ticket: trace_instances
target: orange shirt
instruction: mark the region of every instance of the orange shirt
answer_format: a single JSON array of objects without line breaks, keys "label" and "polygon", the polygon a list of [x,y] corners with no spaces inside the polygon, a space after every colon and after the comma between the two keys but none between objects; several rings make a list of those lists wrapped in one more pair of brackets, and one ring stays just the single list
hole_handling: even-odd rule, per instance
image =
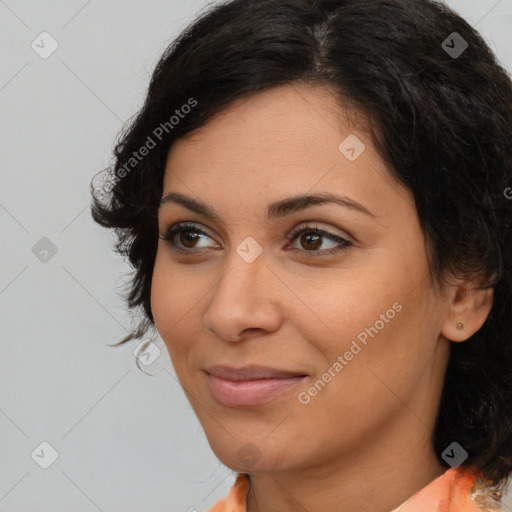
[{"label": "orange shirt", "polygon": [[[475,470],[464,475],[456,468],[450,468],[442,475],[431,482],[391,512],[482,512],[487,511],[500,512],[499,503],[486,501],[486,505],[480,506],[477,502],[482,503],[482,495],[485,490],[478,478],[479,472]],[[239,473],[236,480],[227,497],[220,500],[206,512],[246,512],[246,499],[250,484],[246,474]]]}]

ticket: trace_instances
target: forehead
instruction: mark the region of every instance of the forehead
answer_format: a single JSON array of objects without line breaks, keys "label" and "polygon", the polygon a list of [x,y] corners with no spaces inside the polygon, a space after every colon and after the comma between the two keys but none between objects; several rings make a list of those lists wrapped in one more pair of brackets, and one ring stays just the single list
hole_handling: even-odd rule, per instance
[{"label": "forehead", "polygon": [[[234,101],[205,125],[174,142],[168,155],[164,180],[164,193],[170,190],[190,193],[191,189],[232,201],[239,201],[242,208],[258,198],[268,201],[272,198],[279,199],[291,193],[304,193],[313,189],[320,191],[336,191],[347,195],[372,197],[383,202],[390,200],[390,192],[383,192],[383,187],[396,189],[396,184],[389,174],[386,166],[374,149],[370,136],[362,127],[365,117],[356,113],[347,118],[345,107],[328,88],[295,84],[268,89]],[[347,140],[360,153],[355,160],[348,158],[342,151]]]},{"label": "forehead", "polygon": [[[200,128],[189,133],[174,143],[172,147],[197,144],[202,146],[215,145],[219,147],[220,142],[234,146],[241,141],[245,146],[248,138],[260,143],[281,146],[284,141],[293,144],[295,136],[309,134],[312,139],[319,136],[339,138],[339,132],[349,129],[347,120],[343,119],[345,112],[340,102],[332,92],[324,87],[290,84],[250,94],[232,102]],[[358,120],[363,116],[358,115]]]}]

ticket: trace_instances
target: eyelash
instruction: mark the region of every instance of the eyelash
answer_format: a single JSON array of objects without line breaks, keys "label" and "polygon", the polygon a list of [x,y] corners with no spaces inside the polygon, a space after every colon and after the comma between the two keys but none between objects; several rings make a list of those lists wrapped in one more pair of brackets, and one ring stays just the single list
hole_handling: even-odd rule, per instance
[{"label": "eyelash", "polygon": [[[343,238],[315,227],[306,226],[302,228],[296,228],[288,235],[287,240],[294,241],[301,235],[305,233],[313,233],[327,238],[333,241],[339,242],[340,246],[322,250],[312,250],[310,251],[298,249],[289,249],[303,253],[308,257],[318,257],[313,253],[319,253],[322,255],[333,255],[344,251],[353,246],[352,242]],[[194,224],[186,223],[178,223],[168,229],[165,234],[161,239],[167,242],[173,250],[182,253],[203,253],[202,249],[208,248],[200,248],[199,250],[189,249],[184,249],[178,246],[173,239],[178,234],[189,231],[204,235],[210,238],[206,233],[199,229]]]}]

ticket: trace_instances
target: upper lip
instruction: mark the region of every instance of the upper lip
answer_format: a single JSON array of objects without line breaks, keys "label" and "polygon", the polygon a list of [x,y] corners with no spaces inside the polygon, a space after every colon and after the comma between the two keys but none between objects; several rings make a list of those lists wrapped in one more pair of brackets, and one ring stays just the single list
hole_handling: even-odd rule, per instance
[{"label": "upper lip", "polygon": [[211,375],[222,378],[227,380],[240,381],[276,378],[280,378],[301,377],[306,375],[305,373],[298,371],[284,370],[260,366],[247,366],[236,368],[225,365],[219,365],[207,368],[205,372]]}]

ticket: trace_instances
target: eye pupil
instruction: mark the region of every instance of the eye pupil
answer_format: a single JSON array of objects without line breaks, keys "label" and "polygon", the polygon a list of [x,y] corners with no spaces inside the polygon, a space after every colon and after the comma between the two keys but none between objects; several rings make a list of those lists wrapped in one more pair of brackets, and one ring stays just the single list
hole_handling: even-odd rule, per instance
[{"label": "eye pupil", "polygon": [[[194,247],[194,242],[201,236],[197,233],[195,233],[191,231],[182,231],[180,235],[180,240],[183,244],[184,246],[189,247]],[[192,243],[189,246],[188,243]]]},{"label": "eye pupil", "polygon": [[[303,243],[303,247],[309,249],[316,249],[321,246],[321,235],[313,234],[305,234],[301,237],[303,241],[304,239],[308,240],[305,246]],[[311,243],[311,239],[316,239],[317,243],[313,242],[312,243],[313,247],[307,247],[307,245]],[[320,243],[317,242],[320,241]]]}]

